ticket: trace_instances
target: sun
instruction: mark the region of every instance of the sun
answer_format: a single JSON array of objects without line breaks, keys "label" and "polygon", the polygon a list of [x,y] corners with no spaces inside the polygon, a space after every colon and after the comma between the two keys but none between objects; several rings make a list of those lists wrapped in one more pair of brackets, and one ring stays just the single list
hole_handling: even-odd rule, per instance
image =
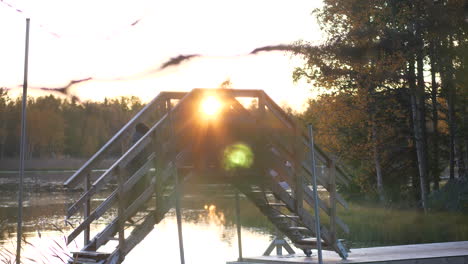
[{"label": "sun", "polygon": [[210,117],[214,117],[218,115],[221,110],[222,106],[222,104],[220,100],[214,96],[209,96],[202,100],[201,105],[201,111],[205,116]]}]

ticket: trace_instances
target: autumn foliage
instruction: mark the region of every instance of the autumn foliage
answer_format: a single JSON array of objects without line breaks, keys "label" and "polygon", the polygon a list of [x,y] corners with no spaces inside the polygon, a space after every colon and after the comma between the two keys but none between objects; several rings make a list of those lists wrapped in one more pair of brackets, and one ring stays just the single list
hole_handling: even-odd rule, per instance
[{"label": "autumn foliage", "polygon": [[[51,95],[37,98],[28,98],[27,119],[27,158],[39,157],[44,158],[73,157],[88,157],[93,154],[137,112],[143,106],[137,97],[123,97],[115,99],[107,99],[103,102],[85,102],[79,104],[72,100],[64,100]],[[10,98],[4,90],[0,89],[0,158],[17,158],[19,153],[21,110],[21,100]]]}]

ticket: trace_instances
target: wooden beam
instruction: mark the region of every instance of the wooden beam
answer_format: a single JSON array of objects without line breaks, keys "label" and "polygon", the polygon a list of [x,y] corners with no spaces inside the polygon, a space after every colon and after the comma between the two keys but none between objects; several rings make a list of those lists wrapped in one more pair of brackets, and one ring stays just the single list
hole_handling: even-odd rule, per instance
[{"label": "wooden beam", "polygon": [[[303,188],[305,195],[306,193],[305,198],[306,201],[313,209],[314,205],[314,199],[313,194],[309,187],[307,185],[303,185]],[[326,203],[322,200],[319,197],[318,202],[319,206],[329,217],[330,213],[330,209]]]}]

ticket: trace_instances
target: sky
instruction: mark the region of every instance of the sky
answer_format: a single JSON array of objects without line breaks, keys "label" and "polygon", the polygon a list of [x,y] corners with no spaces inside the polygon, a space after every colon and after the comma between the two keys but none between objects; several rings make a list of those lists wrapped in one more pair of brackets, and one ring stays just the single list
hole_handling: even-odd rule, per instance
[{"label": "sky", "polygon": [[[136,0],[130,1],[112,0],[82,0],[78,1],[50,0],[0,0],[0,31],[2,38],[0,45],[0,87],[18,88],[9,92],[13,96],[20,94],[23,81],[25,26],[27,17],[31,18],[28,93],[35,95],[40,87],[57,88],[66,86],[70,81],[88,78],[92,80],[74,85],[70,92],[83,100],[101,100],[106,97],[135,95],[141,97],[143,101],[149,101],[161,91],[188,91],[194,88],[217,88],[223,81],[230,80],[234,89],[263,89],[280,105],[286,104],[297,110],[302,110],[307,99],[315,95],[317,89],[303,80],[295,84],[292,79],[292,70],[303,63],[302,59],[283,52],[266,52],[255,55],[247,55],[256,48],[271,45],[290,44],[301,39],[318,45],[323,37],[311,12],[322,4],[320,0],[230,0],[165,0]],[[159,70],[162,64],[175,56],[199,54],[204,56],[191,59],[179,65]]]}]

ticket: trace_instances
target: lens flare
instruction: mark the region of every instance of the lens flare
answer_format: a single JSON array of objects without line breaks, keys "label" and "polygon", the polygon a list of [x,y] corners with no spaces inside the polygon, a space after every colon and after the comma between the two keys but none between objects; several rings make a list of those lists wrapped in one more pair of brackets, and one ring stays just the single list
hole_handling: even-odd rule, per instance
[{"label": "lens flare", "polygon": [[201,103],[201,112],[205,115],[209,117],[213,117],[217,115],[221,110],[222,106],[222,104],[220,100],[214,96],[207,96]]},{"label": "lens flare", "polygon": [[232,170],[238,168],[250,168],[253,163],[254,159],[254,155],[252,151],[248,145],[241,143],[237,143],[227,147],[224,151],[223,165],[225,170]]}]

